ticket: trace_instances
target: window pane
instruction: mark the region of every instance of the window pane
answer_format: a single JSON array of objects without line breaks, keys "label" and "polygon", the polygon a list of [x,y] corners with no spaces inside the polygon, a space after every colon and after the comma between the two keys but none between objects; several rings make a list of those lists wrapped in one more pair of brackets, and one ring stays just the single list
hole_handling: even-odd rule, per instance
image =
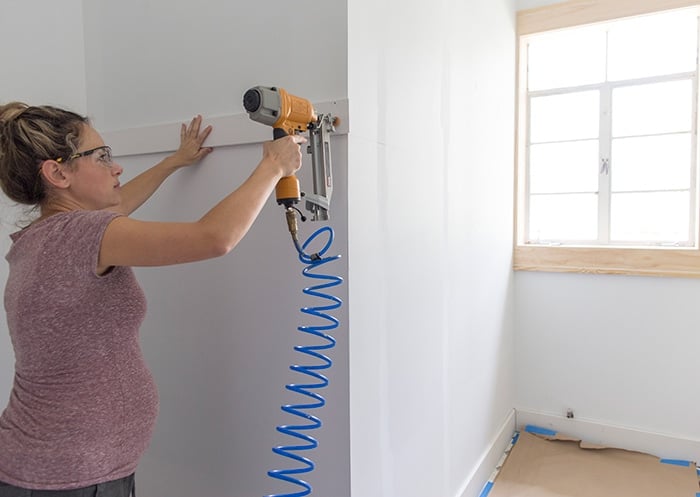
[{"label": "window pane", "polygon": [[636,241],[663,242],[687,242],[689,234],[689,192],[655,192],[653,193],[621,193],[613,194],[611,200],[611,240],[631,242]]},{"label": "window pane", "polygon": [[572,194],[568,195],[530,195],[529,241],[564,240],[595,240],[597,236],[597,194]]},{"label": "window pane", "polygon": [[549,34],[531,39],[528,44],[528,87],[530,91],[583,85],[599,83],[605,81],[606,45],[606,36],[604,31],[598,28],[594,29],[586,28]]},{"label": "window pane", "polygon": [[556,143],[532,145],[530,149],[530,162],[529,166],[530,174],[530,193],[557,193],[598,192],[598,167],[599,147],[597,139],[588,141]]},{"label": "window pane", "polygon": [[697,23],[695,11],[684,10],[670,13],[639,17],[613,24],[609,32],[609,54],[608,79],[612,81],[694,71],[696,63]]},{"label": "window pane", "polygon": [[691,131],[692,103],[692,85],[690,80],[668,82],[617,88],[613,90],[613,103],[612,107],[613,127],[613,133],[614,137]]},{"label": "window pane", "polygon": [[530,98],[530,142],[533,143],[598,138],[599,130],[599,91],[585,91],[581,92]]},{"label": "window pane", "polygon": [[614,139],[612,143],[611,182],[613,192],[655,190],[686,189],[690,188],[692,156],[691,134],[673,135],[653,136],[637,138]]}]

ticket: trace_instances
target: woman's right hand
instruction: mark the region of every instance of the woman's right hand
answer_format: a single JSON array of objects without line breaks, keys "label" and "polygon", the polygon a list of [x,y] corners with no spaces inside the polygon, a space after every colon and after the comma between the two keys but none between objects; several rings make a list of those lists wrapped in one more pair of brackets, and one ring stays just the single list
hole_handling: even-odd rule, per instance
[{"label": "woman's right hand", "polygon": [[268,162],[280,172],[282,177],[293,175],[301,166],[302,157],[300,145],[307,141],[305,137],[301,135],[295,134],[263,143],[263,161]]}]

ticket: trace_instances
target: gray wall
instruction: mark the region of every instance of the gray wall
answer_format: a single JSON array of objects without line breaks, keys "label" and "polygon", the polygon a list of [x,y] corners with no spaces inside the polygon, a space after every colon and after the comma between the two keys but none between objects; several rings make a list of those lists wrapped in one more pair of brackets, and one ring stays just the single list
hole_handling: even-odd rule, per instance
[{"label": "gray wall", "polygon": [[[299,274],[303,267],[296,258],[280,209],[271,200],[249,234],[230,255],[216,260],[165,268],[141,268],[136,273],[148,296],[149,312],[141,333],[144,352],[160,389],[161,408],[154,440],[139,469],[139,491],[148,496],[232,495],[237,496],[261,495],[295,488],[278,485],[265,474],[270,469],[291,467],[289,463],[271,453],[271,447],[291,441],[276,433],[275,426],[296,421],[280,412],[280,404],[307,400],[283,391],[285,383],[305,381],[288,370],[290,364],[315,364],[292,350],[295,345],[315,343],[296,331],[296,326],[319,324],[298,311],[303,306],[320,304],[303,296],[301,289],[312,284]],[[214,199],[221,198],[231,186],[243,181],[260,155],[259,145],[215,149],[198,171],[184,171],[167,184],[156,198],[133,216],[141,219],[184,220],[206,211]],[[332,384],[322,393],[329,404],[317,413],[325,424],[316,434],[321,447],[308,455],[318,466],[308,479],[317,494],[349,496],[349,441],[348,416],[347,309],[334,312],[343,325],[333,333],[339,343],[330,354],[335,363],[328,375]],[[334,141],[337,194],[333,197],[332,224],[337,233],[331,254],[342,254],[344,259],[325,268],[347,279],[344,144],[344,136]],[[123,158],[122,163],[134,174],[154,161],[158,156]],[[347,302],[345,287],[332,292]],[[312,226],[302,225],[303,236],[311,233]]]},{"label": "gray wall", "polygon": [[[86,110],[84,45],[82,27],[82,0],[68,0],[59,4],[50,0],[37,0],[30,2],[19,0],[3,0],[0,4],[0,46],[6,47],[0,53],[0,103],[14,100],[31,102],[38,101],[72,107],[81,113]],[[27,218],[28,214],[19,209],[3,195],[0,195],[0,248],[2,255],[0,262],[0,277],[3,287],[7,277],[7,266],[4,257],[10,245],[9,234],[17,230],[17,222]],[[3,309],[0,324],[0,394],[0,403],[4,408],[12,384],[14,360]],[[38,43],[36,32],[50,32],[61,22],[68,30],[47,47],[45,43]],[[26,19],[32,18],[32,30],[27,29]],[[45,84],[50,74],[52,84]]]},{"label": "gray wall", "polygon": [[[284,384],[306,380],[288,370],[291,363],[310,363],[293,350],[294,345],[312,343],[295,330],[298,325],[315,324],[299,312],[299,307],[319,304],[303,298],[301,290],[310,283],[299,275],[301,270],[280,209],[272,199],[249,234],[229,257],[185,266],[138,270],[138,276],[146,291],[150,310],[142,331],[144,352],[154,374],[161,394],[161,410],[153,442],[140,467],[140,492],[149,497],[207,495],[247,496],[298,490],[268,478],[266,470],[297,466],[271,453],[272,446],[294,441],[275,432],[277,425],[299,421],[280,412],[281,403],[306,401],[284,391]],[[346,96],[345,2],[279,4],[263,12],[259,4],[223,1],[174,4],[166,0],[113,2],[84,1],[88,108],[100,130],[124,130],[187,119],[199,112],[208,117],[242,114],[242,95],[247,88],[259,84],[281,86],[314,102]],[[199,168],[174,176],[157,196],[133,216],[141,219],[180,220],[196,219],[248,176],[261,155],[260,144],[219,147]],[[331,386],[323,392],[329,404],[318,413],[325,425],[316,435],[321,447],[309,455],[318,466],[308,479],[317,495],[349,496],[348,343],[347,311],[337,313],[343,324],[336,333],[339,343],[331,354],[336,363],[329,374]],[[331,224],[338,234],[332,250],[344,257],[331,269],[347,279],[346,137],[333,140],[335,183]],[[127,171],[134,174],[160,157],[148,155],[121,159]],[[306,188],[309,184],[308,163],[300,176]],[[303,225],[302,237],[319,226]],[[346,301],[347,286],[337,292]]]},{"label": "gray wall", "polygon": [[[3,66],[2,101],[20,99],[35,103],[54,103],[88,113],[106,137],[113,130],[126,130],[189,120],[197,112],[207,117],[241,115],[243,91],[254,84],[277,84],[316,102],[346,96],[344,4],[335,2],[309,9],[310,5],[286,4],[262,15],[256,3],[209,2],[206,6],[164,2],[67,2],[52,9],[53,1],[2,2],[2,46],[19,48]],[[271,200],[247,238],[228,257],[185,266],[136,270],[148,297],[149,313],[142,330],[142,345],[161,392],[161,412],[152,444],[139,469],[139,493],[150,497],[206,495],[249,496],[290,490],[266,476],[268,469],[290,467],[290,463],[272,454],[272,446],[291,441],[274,431],[277,425],[294,420],[280,412],[280,405],[300,398],[285,392],[284,384],[304,380],[288,370],[291,363],[307,363],[292,350],[294,345],[309,343],[295,327],[314,323],[298,311],[301,306],[319,304],[304,298],[300,290],[310,283],[303,277],[280,208]],[[135,217],[143,219],[194,220],[246,178],[261,156],[260,143],[220,147],[199,167],[176,174]],[[347,310],[337,312],[343,326],[334,332],[339,344],[331,353],[335,363],[328,375],[332,385],[323,392],[328,404],[319,414],[325,426],[315,433],[321,446],[310,455],[318,466],[308,479],[318,495],[349,496],[348,344]],[[333,199],[332,222],[337,237],[331,251],[344,257],[330,269],[347,279],[346,136],[337,136],[333,142],[336,191]],[[1,333],[2,398],[9,392],[12,375],[12,355],[7,333]],[[127,179],[163,157],[161,153],[119,158]],[[52,33],[58,25],[62,34],[49,44],[35,33]],[[308,160],[301,178],[305,187],[309,186]],[[16,210],[8,206],[3,221],[17,215]],[[7,239],[14,226],[3,226],[3,244]],[[30,84],[40,77],[45,81],[39,89]],[[302,226],[303,237],[318,226]],[[347,286],[336,292],[346,301]],[[279,33],[286,33],[285,42],[279,43]],[[31,32],[26,27],[30,18],[34,22]],[[37,23],[36,12],[46,13]]]}]

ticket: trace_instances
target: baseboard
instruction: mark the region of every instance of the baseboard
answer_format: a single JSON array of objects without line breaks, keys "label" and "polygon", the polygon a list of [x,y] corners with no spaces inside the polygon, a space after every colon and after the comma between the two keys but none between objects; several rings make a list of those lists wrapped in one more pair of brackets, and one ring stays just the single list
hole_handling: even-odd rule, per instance
[{"label": "baseboard", "polygon": [[534,425],[566,434],[593,443],[611,447],[643,452],[654,455],[660,458],[677,459],[696,462],[700,461],[700,440],[688,440],[662,434],[647,432],[626,427],[608,425],[593,421],[571,418],[523,409],[516,409],[516,425],[518,430],[527,425]]},{"label": "baseboard", "polygon": [[490,446],[485,452],[476,468],[468,478],[463,486],[455,497],[479,497],[484,487],[489,480],[513,437],[515,430],[515,411],[511,411],[494,438]]}]

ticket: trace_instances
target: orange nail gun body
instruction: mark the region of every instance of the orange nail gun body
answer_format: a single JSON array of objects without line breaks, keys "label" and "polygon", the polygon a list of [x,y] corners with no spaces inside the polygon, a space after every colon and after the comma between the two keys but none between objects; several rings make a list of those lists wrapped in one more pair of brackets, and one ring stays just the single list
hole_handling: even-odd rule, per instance
[{"label": "orange nail gun body", "polygon": [[[308,151],[312,156],[313,178],[313,194],[305,194],[307,208],[312,214],[312,220],[327,220],[332,187],[332,178],[330,148],[330,133],[335,131],[338,119],[328,115],[318,115],[309,101],[291,94],[280,88],[257,86],[246,91],[243,100],[244,106],[251,119],[273,127],[273,135],[275,139],[291,134],[309,131],[310,137]],[[280,180],[276,188],[277,202],[288,210],[299,201],[302,196],[296,176],[288,176]]]}]

